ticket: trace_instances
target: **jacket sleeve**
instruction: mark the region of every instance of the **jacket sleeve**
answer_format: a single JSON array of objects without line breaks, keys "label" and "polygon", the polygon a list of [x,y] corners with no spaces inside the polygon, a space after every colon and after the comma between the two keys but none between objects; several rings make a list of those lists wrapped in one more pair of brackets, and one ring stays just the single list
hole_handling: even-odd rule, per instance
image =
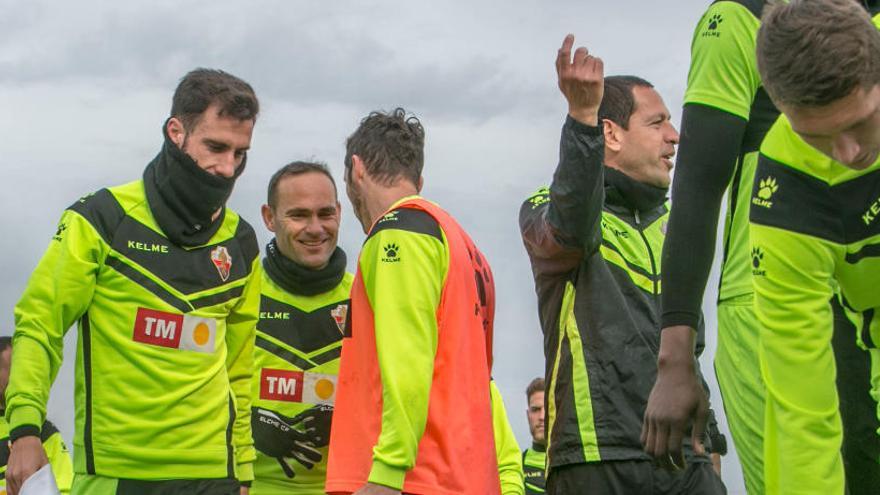
[{"label": "jacket sleeve", "polygon": [[396,489],[402,488],[406,472],[414,466],[419,443],[427,424],[429,398],[438,341],[438,330],[436,314],[449,261],[446,242],[432,235],[397,229],[386,229],[373,233],[365,243],[360,258],[360,268],[366,292],[374,314],[377,358],[382,385],[382,411],[381,428],[373,453],[373,462],[368,481]]},{"label": "jacket sleeve", "polygon": [[57,485],[61,494],[68,494],[71,489],[73,477],[73,467],[69,452],[64,442],[60,432],[56,431],[43,442],[43,446],[50,464]]},{"label": "jacket sleeve", "polygon": [[526,201],[520,210],[520,227],[523,240],[532,263],[536,278],[541,276],[565,273],[577,267],[584,254],[597,250],[601,240],[600,222],[604,197],[604,140],[601,128],[584,125],[568,116],[562,130],[560,144],[559,161],[550,188],[541,190]]},{"label": "jacket sleeve", "polygon": [[227,318],[226,340],[227,352],[226,367],[235,406],[235,421],[233,427],[233,442],[237,466],[236,475],[241,482],[253,481],[253,464],[256,458],[251,429],[251,383],[253,371],[253,357],[256,326],[259,315],[261,269],[258,255],[252,263],[252,269],[239,302]]},{"label": "jacket sleeve", "polygon": [[[743,6],[735,2],[715,2],[706,12],[698,24],[692,40],[690,69],[682,119],[681,138],[672,191],[673,206],[662,256],[662,287],[662,326],[686,325],[696,329],[703,295],[714,255],[718,219],[722,200],[736,166],[752,103],[760,85],[755,59],[755,35],[758,24],[757,18]],[[722,19],[715,30],[710,26]],[[675,256],[687,251],[690,256]]]},{"label": "jacket sleeve", "polygon": [[42,258],[33,272],[22,296],[15,308],[15,328],[11,369],[6,396],[6,417],[10,427],[10,438],[14,440],[25,435],[38,435],[45,418],[47,401],[51,386],[62,362],[63,338],[67,331],[86,311],[94,293],[97,274],[109,248],[92,225],[78,212],[67,210],[62,216],[56,233]]},{"label": "jacket sleeve", "polygon": [[520,448],[515,438],[506,412],[501,394],[493,379],[490,383],[491,404],[496,452],[502,495],[524,495],[524,478]]}]

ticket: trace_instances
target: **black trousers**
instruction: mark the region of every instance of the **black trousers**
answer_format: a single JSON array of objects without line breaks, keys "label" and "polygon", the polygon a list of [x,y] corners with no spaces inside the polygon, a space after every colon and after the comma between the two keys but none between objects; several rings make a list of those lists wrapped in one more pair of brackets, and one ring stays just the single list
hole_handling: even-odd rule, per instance
[{"label": "black trousers", "polygon": [[151,481],[120,479],[117,486],[116,495],[240,495],[240,483],[234,479],[173,480]]},{"label": "black trousers", "polygon": [[673,472],[657,467],[652,461],[634,460],[632,461],[613,461],[582,463],[551,468],[547,480],[546,494],[551,495],[725,495],[727,490],[709,462],[691,462],[685,470]]}]

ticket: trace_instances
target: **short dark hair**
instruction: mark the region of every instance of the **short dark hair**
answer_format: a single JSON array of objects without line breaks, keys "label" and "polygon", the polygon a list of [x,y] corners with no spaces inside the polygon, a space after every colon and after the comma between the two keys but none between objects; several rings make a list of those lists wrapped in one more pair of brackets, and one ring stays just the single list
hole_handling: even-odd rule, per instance
[{"label": "short dark hair", "polygon": [[424,165],[424,144],[425,132],[419,118],[399,107],[388,113],[377,111],[372,112],[362,120],[356,131],[347,139],[345,160],[346,176],[350,174],[352,164],[351,157],[356,154],[363,160],[370,177],[386,185],[393,185],[401,176],[417,185]]},{"label": "short dark hair", "polygon": [[282,167],[274,173],[269,182],[267,194],[267,201],[270,207],[274,209],[277,204],[277,187],[281,180],[286,177],[301,175],[312,172],[322,174],[328,178],[332,184],[334,189],[334,195],[338,196],[335,180],[326,164],[318,161],[294,161]]},{"label": "short dark hair", "polygon": [[251,86],[243,80],[222,70],[198,68],[186,74],[181,80],[174,93],[170,115],[180,120],[185,128],[191,131],[198,123],[200,118],[207,108],[215,104],[219,106],[219,116],[228,116],[242,121],[247,120],[256,120],[259,110],[259,102]]},{"label": "short dark hair", "polygon": [[604,78],[604,94],[598,113],[599,121],[610,120],[624,129],[628,129],[629,119],[636,109],[636,104],[633,92],[634,87],[654,88],[651,83],[639,77],[628,75],[617,75]]},{"label": "short dark hair", "polygon": [[784,105],[807,106],[823,106],[846,96],[858,87],[867,89],[880,82],[880,34],[863,6],[854,0],[793,0],[787,4],[770,4],[765,8],[757,38],[757,64],[764,88],[775,103]]},{"label": "short dark hair", "polygon": [[4,352],[7,349],[12,347],[12,337],[10,336],[0,336],[0,353]]},{"label": "short dark hair", "polygon": [[526,389],[527,402],[530,399],[532,395],[538,392],[543,392],[545,389],[545,379],[542,377],[537,377],[530,382]]}]

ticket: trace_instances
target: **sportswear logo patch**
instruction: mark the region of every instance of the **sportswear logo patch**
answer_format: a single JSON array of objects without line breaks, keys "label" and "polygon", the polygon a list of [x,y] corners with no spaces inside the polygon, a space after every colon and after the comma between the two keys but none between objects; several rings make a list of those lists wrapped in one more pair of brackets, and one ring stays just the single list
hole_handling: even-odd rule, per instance
[{"label": "sportswear logo patch", "polygon": [[53,237],[53,240],[60,241],[62,240],[62,235],[67,228],[67,224],[63,222],[60,222],[57,227],[56,232]]},{"label": "sportswear logo patch", "polygon": [[211,251],[210,255],[213,263],[217,269],[222,281],[227,281],[229,277],[232,264],[232,259],[226,247],[224,246],[219,246]]},{"label": "sportswear logo patch", "polygon": [[763,276],[766,274],[766,270],[760,270],[761,264],[765,255],[759,247],[753,247],[751,251],[751,255],[753,268],[752,273],[756,276]]},{"label": "sportswear logo patch", "polygon": [[752,202],[755,205],[770,209],[774,203],[769,199],[777,192],[779,188],[775,177],[770,176],[764,178],[759,181],[756,197],[753,197]]},{"label": "sportswear logo patch", "polygon": [[549,188],[542,188],[534,195],[528,199],[532,209],[535,209],[541,205],[550,202],[549,192]]},{"label": "sportswear logo patch", "polygon": [[720,32],[718,32],[719,25],[723,22],[723,17],[717,13],[712,15],[708,20],[707,30],[701,35],[704,37],[720,37]]},{"label": "sportswear logo patch", "polygon": [[386,255],[380,259],[384,262],[400,262],[399,252],[400,250],[399,246],[394,243],[389,243],[384,246],[383,249]]},{"label": "sportswear logo patch", "polygon": [[335,401],[335,395],[337,380],[336,375],[267,368],[261,368],[260,398],[266,400],[314,404],[323,404],[332,405]]},{"label": "sportswear logo patch", "polygon": [[393,212],[386,213],[377,223],[381,223],[393,221],[398,221],[398,212],[396,211],[391,211]]},{"label": "sportswear logo patch", "polygon": [[340,332],[344,334],[346,321],[348,310],[348,304],[341,304],[334,308],[330,313],[336,324]]},{"label": "sportswear logo patch", "polygon": [[155,346],[206,353],[213,353],[215,349],[216,330],[217,322],[213,319],[165,312],[143,308],[138,308],[136,316],[133,337],[134,341]]}]

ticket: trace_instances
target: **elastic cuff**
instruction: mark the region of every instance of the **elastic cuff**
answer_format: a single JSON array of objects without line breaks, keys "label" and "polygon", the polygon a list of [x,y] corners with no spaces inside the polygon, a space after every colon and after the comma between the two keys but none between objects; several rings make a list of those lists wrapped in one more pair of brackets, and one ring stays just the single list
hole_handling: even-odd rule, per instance
[{"label": "elastic cuff", "polygon": [[368,482],[381,485],[398,490],[402,490],[406,473],[407,470],[388,465],[378,460],[374,459],[370,473],[368,478]]},{"label": "elastic cuff", "polygon": [[14,431],[24,426],[30,426],[34,428],[38,436],[43,422],[43,413],[37,408],[30,405],[21,405],[11,410],[7,410],[7,417],[10,430]]},{"label": "elastic cuff", "polygon": [[700,314],[686,311],[670,311],[662,313],[661,322],[661,328],[665,328],[675,326],[687,326],[696,330],[698,328],[700,320]]},{"label": "elastic cuff", "polygon": [[236,473],[238,479],[243,486],[245,483],[249,483],[254,480],[254,471],[253,462],[238,463]]},{"label": "elastic cuff", "polygon": [[603,133],[602,125],[592,126],[588,125],[581,122],[566,114],[566,121],[565,125],[570,127],[577,132],[595,136]]},{"label": "elastic cuff", "polygon": [[24,425],[16,428],[10,431],[9,438],[12,443],[22,437],[31,436],[40,437],[40,430],[38,427],[30,425]]}]

